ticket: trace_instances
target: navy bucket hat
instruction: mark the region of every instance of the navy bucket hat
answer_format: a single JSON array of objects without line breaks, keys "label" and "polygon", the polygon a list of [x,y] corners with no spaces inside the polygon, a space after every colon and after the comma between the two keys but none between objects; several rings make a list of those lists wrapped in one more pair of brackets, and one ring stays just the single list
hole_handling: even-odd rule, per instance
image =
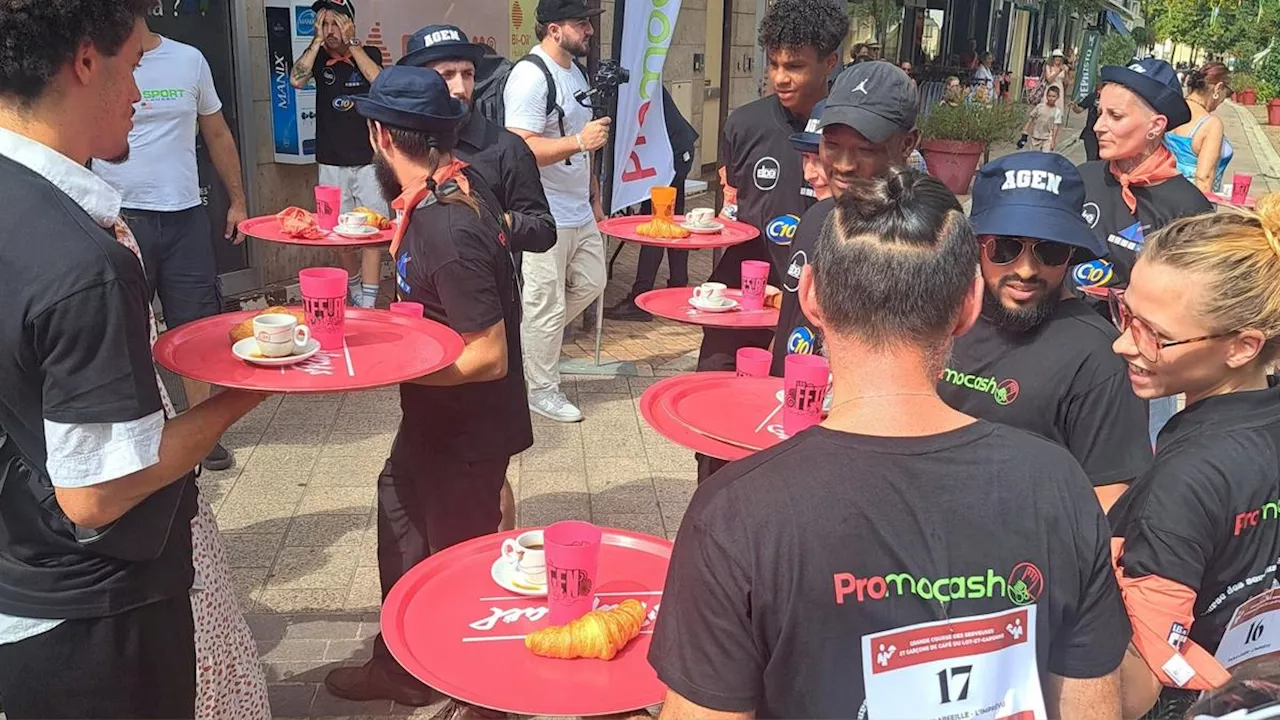
[{"label": "navy bucket hat", "polygon": [[368,94],[350,96],[358,113],[363,117],[397,127],[428,132],[441,132],[456,129],[466,113],[465,105],[451,96],[447,84],[438,73],[431,69],[396,65],[386,68],[376,77]]}]

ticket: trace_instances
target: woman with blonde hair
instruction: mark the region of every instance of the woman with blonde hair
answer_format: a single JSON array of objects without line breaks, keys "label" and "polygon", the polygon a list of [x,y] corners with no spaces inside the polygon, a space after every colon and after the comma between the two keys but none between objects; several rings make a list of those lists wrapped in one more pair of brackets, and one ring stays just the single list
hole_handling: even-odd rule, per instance
[{"label": "woman with blonde hair", "polygon": [[1175,221],[1147,240],[1125,291],[1110,293],[1114,319],[1122,333],[1112,346],[1128,363],[1133,392],[1146,400],[1185,394],[1187,405],[1161,431],[1153,464],[1109,512],[1118,578],[1133,629],[1132,646],[1122,666],[1126,717],[1140,716],[1160,698],[1163,712],[1186,709],[1199,692],[1222,685],[1229,675],[1213,657],[1230,617],[1243,602],[1271,585],[1280,548],[1280,389],[1268,388],[1267,371],[1280,353],[1280,193],[1263,197],[1256,212],[1231,211]]}]

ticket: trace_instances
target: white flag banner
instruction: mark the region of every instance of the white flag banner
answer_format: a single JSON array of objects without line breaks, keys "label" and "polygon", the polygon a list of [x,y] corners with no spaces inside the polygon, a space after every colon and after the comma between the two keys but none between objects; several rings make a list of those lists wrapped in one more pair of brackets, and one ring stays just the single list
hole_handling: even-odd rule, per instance
[{"label": "white flag banner", "polygon": [[620,66],[630,71],[630,81],[619,88],[618,114],[615,120],[615,162],[610,213],[647,200],[651,187],[669,185],[674,177],[674,158],[664,119],[662,84],[662,72],[669,46],[676,27],[681,0],[626,0]]}]

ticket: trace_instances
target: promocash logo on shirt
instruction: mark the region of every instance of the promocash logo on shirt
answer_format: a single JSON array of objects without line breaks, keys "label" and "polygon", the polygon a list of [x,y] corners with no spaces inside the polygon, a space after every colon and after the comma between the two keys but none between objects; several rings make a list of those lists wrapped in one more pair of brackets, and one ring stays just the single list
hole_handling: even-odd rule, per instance
[{"label": "promocash logo on shirt", "polygon": [[984,377],[965,373],[948,368],[943,371],[940,379],[953,385],[984,393],[990,394],[997,404],[1003,406],[1011,405],[1017,398],[1020,392],[1019,383],[1014,379],[1000,380],[994,377]]},{"label": "promocash logo on shirt", "polygon": [[833,575],[836,603],[841,606],[848,600],[859,602],[882,600],[890,596],[914,595],[924,600],[936,600],[943,603],[958,599],[976,599],[1005,598],[1018,607],[1037,602],[1046,584],[1043,574],[1036,565],[1030,562],[1021,562],[1014,566],[1006,578],[989,567],[984,574],[936,578],[916,577],[908,573],[893,573],[883,576],[860,578],[851,573],[837,573]]}]

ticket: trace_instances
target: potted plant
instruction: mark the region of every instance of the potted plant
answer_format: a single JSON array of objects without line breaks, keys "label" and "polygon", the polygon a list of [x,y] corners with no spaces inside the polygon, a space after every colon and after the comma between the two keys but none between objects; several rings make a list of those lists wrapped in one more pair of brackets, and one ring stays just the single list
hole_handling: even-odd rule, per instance
[{"label": "potted plant", "polygon": [[1257,98],[1257,86],[1258,80],[1253,74],[1245,72],[1233,73],[1231,77],[1231,84],[1235,91],[1234,99],[1242,105],[1251,106],[1256,104]]},{"label": "potted plant", "polygon": [[922,140],[920,148],[930,172],[957,195],[967,194],[970,185],[984,151],[993,143],[1015,141],[1027,119],[1027,108],[1014,104],[964,103],[958,106],[941,104],[928,109],[927,114],[919,124]]}]

